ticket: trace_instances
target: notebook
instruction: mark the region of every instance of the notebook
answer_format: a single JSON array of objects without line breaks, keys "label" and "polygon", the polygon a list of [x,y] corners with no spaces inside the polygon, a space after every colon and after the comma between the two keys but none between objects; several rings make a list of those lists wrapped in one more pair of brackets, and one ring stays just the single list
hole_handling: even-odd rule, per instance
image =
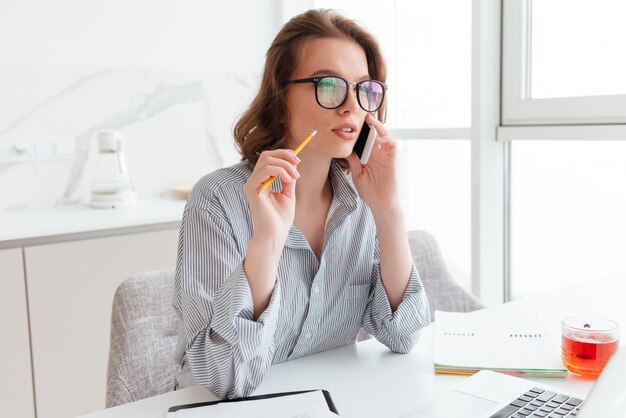
[{"label": "notebook", "polygon": [[565,377],[567,373],[560,356],[560,329],[558,325],[551,326],[536,315],[514,315],[477,312],[472,314],[453,312],[435,311],[434,367],[436,373],[472,374],[480,370],[492,370],[509,374],[545,377]]},{"label": "notebook", "polygon": [[456,418],[460,417],[483,418],[533,418],[538,417],[557,418],[622,418],[626,417],[626,379],[623,375],[626,371],[626,348],[620,347],[611,357],[585,401],[574,396],[562,393],[563,391],[520,378],[492,371],[481,371],[463,381],[455,387],[437,396],[433,400],[402,416],[401,418]]}]

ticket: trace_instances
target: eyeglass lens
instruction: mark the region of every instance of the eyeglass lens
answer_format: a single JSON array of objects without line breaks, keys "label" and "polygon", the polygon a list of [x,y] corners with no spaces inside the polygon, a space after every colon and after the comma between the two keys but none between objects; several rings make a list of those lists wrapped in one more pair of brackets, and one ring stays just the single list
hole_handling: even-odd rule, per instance
[{"label": "eyeglass lens", "polygon": [[340,106],[346,98],[348,87],[347,83],[342,79],[334,77],[325,77],[320,79],[317,85],[317,99],[321,106],[329,108],[336,108]]},{"label": "eyeglass lens", "polygon": [[[347,96],[349,84],[343,79],[336,77],[324,77],[318,80],[316,93],[318,102],[322,107],[333,109],[342,105]],[[384,98],[384,89],[382,85],[375,81],[366,80],[357,84],[357,99],[361,107],[365,110],[371,112],[377,110],[380,106]]]},{"label": "eyeglass lens", "polygon": [[364,110],[369,111],[374,111],[378,109],[382,103],[384,96],[384,92],[383,87],[380,83],[372,81],[365,81],[357,84],[358,99],[359,103]]}]

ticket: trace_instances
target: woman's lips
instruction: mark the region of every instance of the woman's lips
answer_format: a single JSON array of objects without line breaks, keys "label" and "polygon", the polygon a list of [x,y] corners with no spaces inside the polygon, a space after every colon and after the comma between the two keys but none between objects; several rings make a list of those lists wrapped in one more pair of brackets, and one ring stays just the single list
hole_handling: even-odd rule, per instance
[{"label": "woman's lips", "polygon": [[350,141],[356,139],[357,133],[356,131],[351,131],[349,132],[340,129],[336,130],[332,130],[333,133],[343,140]]}]

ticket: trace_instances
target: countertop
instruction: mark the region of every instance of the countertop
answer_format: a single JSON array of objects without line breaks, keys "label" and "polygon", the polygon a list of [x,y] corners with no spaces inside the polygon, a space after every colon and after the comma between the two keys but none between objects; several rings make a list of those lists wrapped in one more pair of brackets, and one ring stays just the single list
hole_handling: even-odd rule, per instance
[{"label": "countertop", "polygon": [[179,228],[186,201],[166,198],[149,198],[139,200],[135,206],[127,208],[105,209],[96,209],[83,205],[4,211],[0,213],[0,249],[20,247],[116,235]]}]

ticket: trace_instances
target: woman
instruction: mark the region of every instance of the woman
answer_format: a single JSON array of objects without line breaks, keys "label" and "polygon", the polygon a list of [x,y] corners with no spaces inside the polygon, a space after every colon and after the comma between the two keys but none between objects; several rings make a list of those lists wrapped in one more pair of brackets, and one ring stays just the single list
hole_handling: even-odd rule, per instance
[{"label": "woman", "polygon": [[[183,371],[177,378],[178,387],[201,383],[219,398],[246,396],[258,386],[270,365],[353,343],[361,327],[395,352],[406,353],[414,347],[420,329],[431,322],[427,300],[410,254],[395,177],[397,147],[380,121],[385,115],[384,95],[386,70],[380,49],[373,37],[354,22],[330,10],[312,10],[295,17],[284,25],[268,50],[259,93],[233,129],[242,157],[242,163],[205,175],[193,189],[184,214],[179,243],[174,306],[182,319],[180,359]],[[364,121],[374,127],[379,135],[369,160],[364,167],[352,150]],[[318,132],[297,157],[292,151],[312,129]],[[261,187],[271,175],[277,178],[269,188]]]}]

